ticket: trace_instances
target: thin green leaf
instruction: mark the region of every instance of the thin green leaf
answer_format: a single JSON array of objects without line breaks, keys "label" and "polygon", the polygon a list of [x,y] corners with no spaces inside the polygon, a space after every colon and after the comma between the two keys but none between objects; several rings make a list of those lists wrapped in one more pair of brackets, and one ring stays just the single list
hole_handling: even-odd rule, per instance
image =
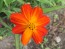
[{"label": "thin green leaf", "polygon": [[43,9],[44,13],[46,13],[56,10],[63,8],[65,8],[65,6],[54,6],[56,7],[46,8]]},{"label": "thin green leaf", "polygon": [[22,4],[25,2],[22,0],[16,0]]},{"label": "thin green leaf", "polygon": [[0,0],[0,12],[1,12],[3,5],[3,0]]},{"label": "thin green leaf", "polygon": [[54,0],[36,0],[43,4],[46,4],[52,6],[56,6],[56,4]]},{"label": "thin green leaf", "polygon": [[12,12],[12,11],[7,9],[7,11],[4,7],[2,10],[2,12],[4,12],[7,16],[8,19],[9,17]]},{"label": "thin green leaf", "polygon": [[20,10],[20,8],[12,8],[12,10],[16,11],[14,12],[19,12]]},{"label": "thin green leaf", "polygon": [[3,21],[1,17],[0,18],[0,23],[2,23],[2,25],[11,30],[11,27],[9,26],[4,22]]},{"label": "thin green leaf", "polygon": [[6,29],[4,28],[0,28],[0,36],[4,34],[6,31]]},{"label": "thin green leaf", "polygon": [[4,0],[5,5],[8,7],[8,5],[9,5],[13,2],[17,0]]}]

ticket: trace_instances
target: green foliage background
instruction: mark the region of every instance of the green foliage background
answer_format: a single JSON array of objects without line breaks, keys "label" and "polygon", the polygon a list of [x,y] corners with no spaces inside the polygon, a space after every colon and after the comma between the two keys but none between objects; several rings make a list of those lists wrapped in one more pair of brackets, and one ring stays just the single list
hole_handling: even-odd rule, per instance
[{"label": "green foliage background", "polygon": [[[20,6],[21,8],[22,4],[26,3],[30,3],[33,7],[35,6],[39,6],[43,9],[44,13],[50,12],[58,9],[65,8],[65,0],[0,0],[0,22],[2,25],[2,27],[0,29],[0,36],[6,36],[10,35],[8,36],[12,35],[11,30],[11,29],[13,26],[12,22],[11,24],[9,18],[9,17],[12,12],[20,12]],[[4,19],[8,20],[5,22]]]},{"label": "green foliage background", "polygon": [[[2,27],[0,29],[0,40],[3,40],[1,39],[7,36],[14,36],[11,31],[11,30],[13,26],[13,24],[11,23],[9,18],[11,13],[14,12],[20,12],[20,8],[22,5],[22,4],[26,3],[30,3],[32,7],[36,6],[40,6],[43,10],[44,13],[46,13],[56,10],[63,8],[65,8],[65,0],[0,0],[0,22],[2,25]],[[44,44],[49,40],[45,37],[44,40]],[[41,44],[41,48],[43,49],[43,47],[44,49],[43,44]],[[47,47],[46,49],[48,49]],[[56,18],[56,17],[55,16],[55,18]]]}]

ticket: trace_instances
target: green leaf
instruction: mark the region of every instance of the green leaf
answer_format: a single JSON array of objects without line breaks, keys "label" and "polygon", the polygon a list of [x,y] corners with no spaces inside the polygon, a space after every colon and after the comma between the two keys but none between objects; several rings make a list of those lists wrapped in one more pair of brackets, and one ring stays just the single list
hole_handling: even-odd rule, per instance
[{"label": "green leaf", "polygon": [[8,5],[9,5],[15,1],[17,0],[4,0],[5,5],[8,7]]},{"label": "green leaf", "polygon": [[13,35],[11,30],[8,30],[6,35],[8,36],[12,36]]},{"label": "green leaf", "polygon": [[12,10],[14,10],[16,12],[20,12],[20,8],[12,8]]},{"label": "green leaf", "polygon": [[2,36],[6,31],[6,29],[4,28],[0,28],[0,36]]},{"label": "green leaf", "polygon": [[49,3],[49,1],[47,0],[36,0],[42,3]]},{"label": "green leaf", "polygon": [[62,0],[55,0],[57,3],[64,1]]},{"label": "green leaf", "polygon": [[44,39],[44,43],[47,43],[48,41],[49,40],[45,37]]},{"label": "green leaf", "polygon": [[1,24],[10,30],[13,29],[5,23],[0,16],[0,23],[3,23]]},{"label": "green leaf", "polygon": [[25,2],[22,0],[16,0],[22,4]]},{"label": "green leaf", "polygon": [[40,45],[42,49],[44,49],[43,43],[40,44],[42,45]]},{"label": "green leaf", "polygon": [[0,12],[1,12],[3,5],[3,0],[0,0]]},{"label": "green leaf", "polygon": [[44,13],[46,13],[56,10],[63,8],[65,8],[65,6],[54,6],[56,7],[46,8],[43,9]]},{"label": "green leaf", "polygon": [[[11,31],[12,30],[10,30],[6,28],[0,28],[0,36],[2,36],[4,37],[13,35]],[[1,38],[2,37],[0,37],[0,38]]]},{"label": "green leaf", "polygon": [[52,6],[56,6],[56,2],[55,4],[54,0],[36,0],[43,4],[46,4]]},{"label": "green leaf", "polygon": [[8,16],[6,17],[9,18],[11,13],[13,13],[9,10],[4,13]]},{"label": "green leaf", "polygon": [[7,16],[8,19],[9,17],[12,12],[12,11],[7,9],[7,11],[4,7],[2,10],[2,12],[4,12]]}]

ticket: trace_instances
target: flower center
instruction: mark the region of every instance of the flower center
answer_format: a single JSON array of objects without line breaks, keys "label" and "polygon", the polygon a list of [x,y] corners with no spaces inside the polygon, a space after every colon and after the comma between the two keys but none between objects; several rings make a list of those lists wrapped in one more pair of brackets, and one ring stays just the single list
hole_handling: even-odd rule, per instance
[{"label": "flower center", "polygon": [[28,29],[34,30],[35,29],[35,25],[32,23],[30,23],[28,27],[30,28]]}]

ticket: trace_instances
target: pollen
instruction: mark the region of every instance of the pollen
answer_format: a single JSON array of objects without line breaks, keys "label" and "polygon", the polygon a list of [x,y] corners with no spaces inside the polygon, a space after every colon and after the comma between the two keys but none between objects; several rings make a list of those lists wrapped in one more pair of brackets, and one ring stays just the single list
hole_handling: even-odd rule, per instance
[{"label": "pollen", "polygon": [[35,25],[32,23],[31,22],[28,26],[30,30],[34,30],[35,29]]}]

